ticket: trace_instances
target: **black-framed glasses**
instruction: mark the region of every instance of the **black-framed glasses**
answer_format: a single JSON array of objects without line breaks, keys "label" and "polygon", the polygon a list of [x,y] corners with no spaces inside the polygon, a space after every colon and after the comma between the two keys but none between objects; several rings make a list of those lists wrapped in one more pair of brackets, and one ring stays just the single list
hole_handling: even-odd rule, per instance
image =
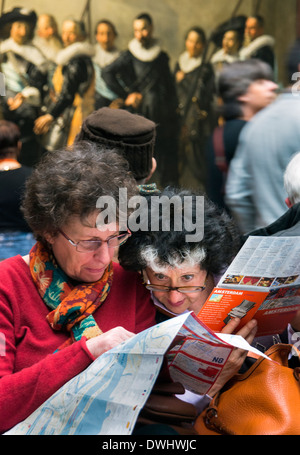
[{"label": "black-framed glasses", "polygon": [[105,240],[97,239],[99,240],[82,240],[76,243],[72,240],[59,228],[59,232],[66,238],[71,245],[75,247],[78,252],[88,252],[95,251],[101,247],[105,242],[109,248],[115,248],[121,245],[126,242],[126,240],[130,237],[131,233],[129,231],[112,236]]},{"label": "black-framed glasses", "polygon": [[161,285],[157,285],[149,283],[146,283],[145,286],[148,290],[152,291],[165,292],[176,291],[184,294],[185,293],[201,292],[205,290],[206,286],[205,285],[201,286],[190,286],[172,287]]}]

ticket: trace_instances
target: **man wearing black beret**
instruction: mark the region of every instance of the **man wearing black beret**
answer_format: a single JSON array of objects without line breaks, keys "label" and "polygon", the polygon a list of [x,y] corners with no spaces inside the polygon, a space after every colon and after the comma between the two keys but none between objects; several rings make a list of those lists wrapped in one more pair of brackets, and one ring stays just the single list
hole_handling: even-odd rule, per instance
[{"label": "man wearing black beret", "polygon": [[156,136],[156,124],[150,120],[140,115],[133,114],[125,110],[112,109],[108,107],[103,107],[90,114],[84,121],[75,141],[89,141],[100,145],[106,148],[113,149],[125,157],[129,165],[129,169],[132,173],[138,185],[140,194],[157,194],[159,191],[155,183],[147,183],[150,179],[155,171],[156,167],[156,161],[154,157],[154,152]]}]

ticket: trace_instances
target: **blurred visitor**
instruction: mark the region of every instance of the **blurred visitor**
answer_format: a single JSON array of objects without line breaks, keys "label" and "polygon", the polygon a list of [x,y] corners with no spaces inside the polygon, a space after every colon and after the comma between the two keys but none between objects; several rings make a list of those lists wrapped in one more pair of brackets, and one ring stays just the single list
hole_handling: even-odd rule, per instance
[{"label": "blurred visitor", "polygon": [[21,139],[20,130],[16,124],[4,120],[0,120],[0,261],[18,254],[23,255],[33,246],[35,240],[20,208],[25,187],[26,181],[32,172],[32,168],[22,165],[18,160],[22,146]]}]

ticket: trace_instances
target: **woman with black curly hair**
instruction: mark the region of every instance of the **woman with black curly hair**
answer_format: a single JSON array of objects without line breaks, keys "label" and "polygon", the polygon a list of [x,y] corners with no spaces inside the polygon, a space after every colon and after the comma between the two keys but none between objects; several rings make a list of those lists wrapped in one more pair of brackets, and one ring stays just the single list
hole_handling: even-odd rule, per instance
[{"label": "woman with black curly hair", "polygon": [[[157,319],[159,322],[167,316],[173,316],[188,311],[193,311],[197,314],[217,283],[220,276],[226,269],[241,246],[239,233],[233,221],[227,214],[212,203],[206,196],[179,189],[167,188],[161,193],[159,205],[153,197],[148,199],[147,208],[141,216],[142,220],[148,219],[148,230],[137,230],[119,250],[119,262],[126,269],[142,272],[146,287],[152,292],[153,300],[158,309]],[[166,200],[170,201],[170,210],[164,210]],[[167,221],[166,211],[170,215]]]},{"label": "woman with black curly hair", "polygon": [[[197,315],[221,275],[230,263],[240,247],[240,235],[234,223],[227,213],[216,206],[204,195],[167,187],[159,196],[149,196],[140,201],[139,218],[140,226],[119,249],[119,263],[127,270],[140,271],[143,276],[146,288],[151,292],[153,301],[157,310],[157,323],[191,310]],[[193,403],[199,413],[210,400],[241,367],[248,351],[235,348],[218,378],[207,395],[196,395],[188,390],[178,398]],[[251,320],[237,333],[251,345],[256,333],[257,324],[255,320]],[[223,328],[222,333],[233,333],[241,321],[235,317]],[[129,227],[132,232],[134,225],[129,218]]]}]

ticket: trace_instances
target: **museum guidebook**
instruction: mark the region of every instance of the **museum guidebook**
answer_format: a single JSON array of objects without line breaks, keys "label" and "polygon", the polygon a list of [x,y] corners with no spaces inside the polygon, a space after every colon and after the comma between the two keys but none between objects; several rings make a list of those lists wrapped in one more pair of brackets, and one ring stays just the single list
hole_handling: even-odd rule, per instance
[{"label": "museum guidebook", "polygon": [[187,390],[203,395],[209,392],[223,368],[234,346],[253,352],[259,355],[265,355],[251,347],[242,337],[223,334],[216,335],[199,320],[194,313],[186,313],[170,319],[142,332],[100,356],[88,368],[65,384],[26,419],[4,434],[9,435],[131,435],[140,411],[148,398],[158,375],[164,358],[167,357],[171,378],[182,383]]},{"label": "museum guidebook", "polygon": [[270,237],[250,236],[245,243],[214,289],[198,314],[199,319],[215,332],[221,331],[231,318],[238,317],[241,321],[237,331],[250,320],[254,318],[258,323],[258,329],[257,336],[278,334],[282,333],[295,314],[300,308],[300,237]]}]

